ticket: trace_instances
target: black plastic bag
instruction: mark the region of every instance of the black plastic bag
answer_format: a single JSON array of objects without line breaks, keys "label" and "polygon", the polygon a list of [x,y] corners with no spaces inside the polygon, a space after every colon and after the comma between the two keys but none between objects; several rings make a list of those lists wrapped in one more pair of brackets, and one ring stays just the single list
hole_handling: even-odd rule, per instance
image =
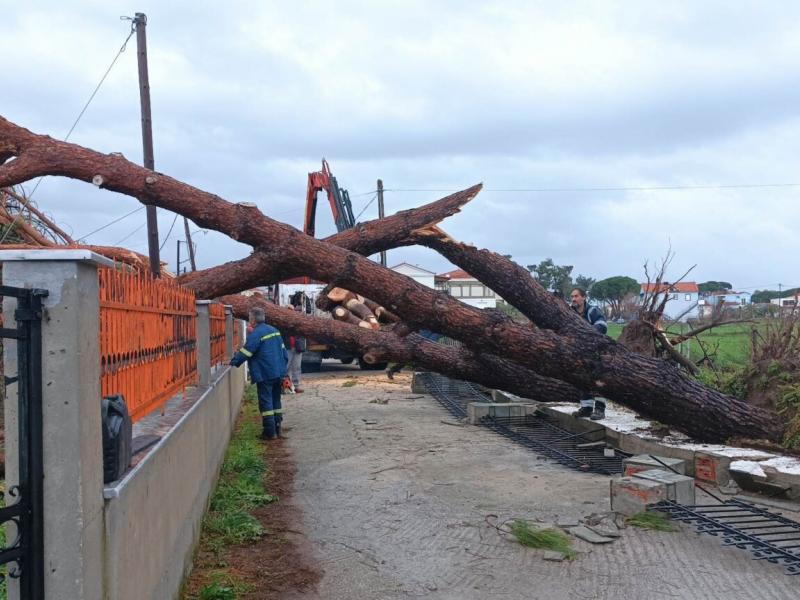
[{"label": "black plastic bag", "polygon": [[103,397],[101,404],[102,412],[103,477],[105,483],[110,483],[121,478],[130,465],[132,457],[132,423],[123,395]]}]

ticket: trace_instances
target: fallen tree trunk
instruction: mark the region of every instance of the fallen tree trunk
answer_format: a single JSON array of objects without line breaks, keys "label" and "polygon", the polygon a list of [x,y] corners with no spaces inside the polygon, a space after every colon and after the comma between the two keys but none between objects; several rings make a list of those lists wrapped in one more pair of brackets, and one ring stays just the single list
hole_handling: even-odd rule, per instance
[{"label": "fallen tree trunk", "polygon": [[[0,187],[13,185],[41,175],[61,175],[94,183],[98,186],[138,198],[142,202],[171,210],[189,218],[202,227],[216,230],[260,250],[265,272],[275,281],[292,276],[307,275],[347,289],[381,303],[413,327],[432,329],[464,342],[476,354],[488,352],[524,366],[541,375],[563,380],[581,389],[594,390],[651,417],[677,427],[704,441],[722,441],[730,437],[753,437],[780,440],[784,428],[775,414],[759,410],[704,386],[657,359],[636,355],[609,339],[595,333],[568,312],[555,308],[548,313],[547,319],[572,319],[559,324],[566,335],[517,324],[497,313],[475,309],[384,268],[355,253],[308,236],[287,225],[269,219],[252,204],[234,204],[163,175],[132,164],[120,156],[101,154],[82,147],[33,134],[0,118]],[[514,287],[502,271],[493,275],[488,284],[494,289]]]},{"label": "fallen tree trunk", "polygon": [[446,346],[432,342],[415,333],[401,338],[391,332],[376,331],[328,319],[314,318],[299,312],[280,307],[260,298],[237,295],[221,297],[221,301],[232,306],[236,317],[247,319],[249,309],[257,306],[264,309],[268,322],[282,331],[312,338],[321,342],[334,344],[357,355],[363,355],[369,363],[390,362],[413,365],[417,368],[434,371],[457,379],[465,379],[492,388],[500,389],[533,400],[543,402],[579,402],[581,395],[579,390],[559,380],[545,377],[512,362],[491,354],[476,354],[467,349]]}]

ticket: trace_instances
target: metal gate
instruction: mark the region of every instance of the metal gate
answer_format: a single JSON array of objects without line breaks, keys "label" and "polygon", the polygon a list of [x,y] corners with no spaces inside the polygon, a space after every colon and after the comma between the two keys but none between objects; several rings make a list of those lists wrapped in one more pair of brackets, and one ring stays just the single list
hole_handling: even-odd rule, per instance
[{"label": "metal gate", "polygon": [[25,600],[40,600],[44,598],[43,522],[42,363],[41,325],[42,311],[42,299],[49,294],[46,290],[0,286],[0,296],[17,298],[17,307],[15,312],[16,328],[0,328],[0,338],[13,339],[17,341],[17,373],[13,376],[5,375],[6,387],[16,384],[18,403],[18,464],[19,484],[2,491],[4,505],[0,510],[0,527],[12,522],[17,534],[0,549],[0,564],[8,569],[7,577],[20,580],[20,597]]}]

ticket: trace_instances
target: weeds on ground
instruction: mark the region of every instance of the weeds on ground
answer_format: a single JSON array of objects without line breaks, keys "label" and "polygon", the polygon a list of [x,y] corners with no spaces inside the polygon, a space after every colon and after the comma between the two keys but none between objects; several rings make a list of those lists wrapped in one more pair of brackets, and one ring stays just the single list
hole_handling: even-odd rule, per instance
[{"label": "weeds on ground", "polygon": [[224,572],[216,572],[211,575],[212,581],[201,589],[198,596],[198,600],[235,600],[239,595],[253,590],[254,586],[240,582],[230,575]]},{"label": "weeds on ground", "polygon": [[345,381],[342,385],[342,387],[352,387],[358,384],[358,381],[356,380],[347,380],[349,381]]},{"label": "weeds on ground", "polygon": [[670,532],[678,531],[677,527],[661,514],[653,511],[645,511],[632,516],[626,522],[632,526],[655,531]]},{"label": "weeds on ground", "polygon": [[[263,456],[263,447],[258,440],[260,426],[257,407],[257,396],[255,386],[251,385],[246,388],[242,404],[242,414],[238,425],[232,437],[222,465],[218,482],[211,499],[209,510],[204,518],[201,539],[201,548],[214,554],[217,566],[224,566],[220,556],[229,546],[255,541],[265,534],[264,526],[250,513],[257,507],[276,501],[277,497],[266,493],[264,482],[266,466]],[[218,571],[212,574],[211,581],[200,590],[197,600],[222,600],[235,599],[239,593],[246,591],[247,586],[231,574],[224,571]]]},{"label": "weeds on ground", "polygon": [[533,548],[556,551],[562,553],[567,559],[571,560],[575,558],[576,552],[572,549],[570,539],[566,534],[559,530],[551,528],[545,529],[538,529],[525,520],[515,519],[511,525],[510,530],[520,544]]}]

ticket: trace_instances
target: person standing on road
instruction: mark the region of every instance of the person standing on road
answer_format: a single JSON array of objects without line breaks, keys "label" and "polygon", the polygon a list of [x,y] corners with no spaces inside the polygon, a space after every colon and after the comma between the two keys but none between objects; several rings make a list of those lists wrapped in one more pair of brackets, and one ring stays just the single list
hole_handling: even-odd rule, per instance
[{"label": "person standing on road", "polygon": [[[307,340],[303,337],[291,335],[284,337],[284,345],[286,346],[288,355],[288,375],[290,379],[295,393],[304,393],[300,386],[301,382],[302,358],[302,353],[307,349]],[[302,311],[302,307],[298,305],[294,307],[297,312]]]},{"label": "person standing on road", "polygon": [[231,366],[238,367],[247,360],[252,380],[257,386],[259,408],[262,418],[262,439],[271,440],[281,436],[281,427],[283,419],[283,409],[281,403],[281,394],[282,382],[287,370],[288,357],[279,330],[265,323],[265,311],[257,307],[250,310],[249,320],[254,329],[248,335],[244,346],[235,353],[230,362]]},{"label": "person standing on road", "polygon": [[[584,289],[577,287],[572,289],[570,296],[570,304],[572,309],[591,325],[600,333],[606,335],[608,328],[605,318],[601,310],[597,306],[589,305],[587,301],[587,293]],[[605,402],[601,400],[597,400],[592,392],[586,392],[580,402],[580,406],[579,410],[573,413],[573,416],[584,418],[589,417],[593,420],[601,420],[605,418],[605,410],[606,406]]]}]

